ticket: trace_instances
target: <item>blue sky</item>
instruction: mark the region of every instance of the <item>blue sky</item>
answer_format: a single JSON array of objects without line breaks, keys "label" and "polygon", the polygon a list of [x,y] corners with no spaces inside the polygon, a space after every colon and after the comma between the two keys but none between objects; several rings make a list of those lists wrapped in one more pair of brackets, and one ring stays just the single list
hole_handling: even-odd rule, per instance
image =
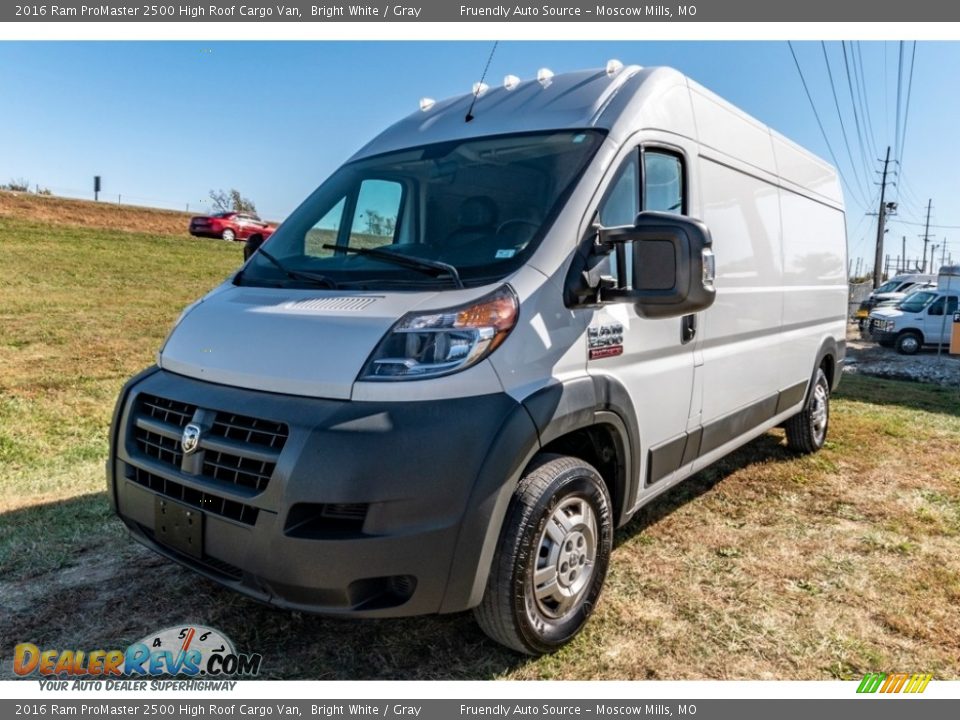
[{"label": "blue sky", "polygon": [[[414,110],[421,96],[440,98],[465,92],[479,78],[492,44],[488,42],[28,42],[0,42],[0,184],[21,177],[65,195],[90,196],[93,174],[103,175],[103,198],[164,207],[201,209],[210,189],[236,187],[255,201],[263,217],[281,219],[333,170],[384,126]],[[492,85],[509,73],[527,79],[542,65],[558,71],[601,66],[612,56],[630,64],[672,65],[829,161],[830,155],[806,97],[786,42],[506,42],[499,44],[487,75]],[[888,252],[898,255],[901,235],[907,235],[909,257],[921,253],[921,226],[927,198],[932,196],[934,225],[960,225],[960,144],[958,140],[960,43],[918,43],[903,151],[903,174],[893,196],[900,199],[900,213],[889,226]],[[880,166],[870,148],[861,153],[840,42],[826,43],[855,171],[848,157],[820,43],[802,42],[794,44],[827,135],[846,178],[851,257],[869,255],[876,222],[865,215],[867,194],[873,202],[878,177],[865,177]],[[888,143],[894,145],[899,43],[860,43],[873,141],[863,140],[881,153]],[[947,237],[955,258],[960,257],[960,229],[934,228],[935,243]],[[901,108],[906,104],[907,74],[901,91]]]}]

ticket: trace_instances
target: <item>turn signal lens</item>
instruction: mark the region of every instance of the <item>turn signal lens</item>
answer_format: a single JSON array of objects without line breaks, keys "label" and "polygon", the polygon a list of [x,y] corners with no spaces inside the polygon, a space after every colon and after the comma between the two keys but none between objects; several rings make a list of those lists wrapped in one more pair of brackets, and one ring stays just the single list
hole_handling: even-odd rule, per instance
[{"label": "turn signal lens", "polygon": [[516,295],[510,286],[505,285],[492,293],[468,305],[427,313],[411,313],[402,318],[387,334],[370,357],[358,379],[363,380],[403,380],[420,379],[449,374],[468,368],[486,357],[504,341],[517,322],[519,305]]}]

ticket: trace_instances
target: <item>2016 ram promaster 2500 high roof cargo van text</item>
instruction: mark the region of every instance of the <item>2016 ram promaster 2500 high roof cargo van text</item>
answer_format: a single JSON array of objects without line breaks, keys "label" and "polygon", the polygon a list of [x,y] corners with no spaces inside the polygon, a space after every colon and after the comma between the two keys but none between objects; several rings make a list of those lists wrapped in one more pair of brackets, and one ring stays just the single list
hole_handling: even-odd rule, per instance
[{"label": "2016 ram promaster 2500 high roof cargo van text", "polygon": [[528,654],[553,651],[580,630],[598,601],[611,553],[613,532],[649,500],[770,428],[783,424],[790,447],[810,453],[823,445],[845,346],[846,252],[842,195],[834,169],[674,70],[611,64],[607,68],[517,81],[440,102],[423,100],[420,110],[378,135],[316,190],[234,276],[184,311],[151,367],[127,384],[117,404],[108,473],[113,504],[134,537],[154,550],[251,597],[289,609],[360,616],[395,616],[474,610],[480,625],[495,640]]}]

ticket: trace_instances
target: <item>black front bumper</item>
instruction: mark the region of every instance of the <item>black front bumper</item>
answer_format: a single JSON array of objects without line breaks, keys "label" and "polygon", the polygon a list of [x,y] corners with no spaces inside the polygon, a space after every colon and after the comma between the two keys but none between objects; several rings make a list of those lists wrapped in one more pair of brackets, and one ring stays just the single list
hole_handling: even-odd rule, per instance
[{"label": "black front bumper", "polygon": [[[135,378],[122,393],[115,416],[107,481],[115,509],[137,540],[225,585],[264,602],[311,612],[380,616],[420,614],[464,610],[479,601],[493,547],[514,481],[537,446],[536,428],[523,406],[505,394],[424,402],[398,403],[353,402],[293,397],[211,384],[155,369]],[[157,497],[191,508],[203,517],[202,547],[190,554],[161,539]],[[216,421],[234,428],[225,435],[203,434],[199,449],[187,456],[176,434],[190,421],[208,429]],[[261,441],[281,425],[287,434],[279,451],[243,443],[245,437]],[[147,403],[159,399],[176,410],[147,416]]]}]

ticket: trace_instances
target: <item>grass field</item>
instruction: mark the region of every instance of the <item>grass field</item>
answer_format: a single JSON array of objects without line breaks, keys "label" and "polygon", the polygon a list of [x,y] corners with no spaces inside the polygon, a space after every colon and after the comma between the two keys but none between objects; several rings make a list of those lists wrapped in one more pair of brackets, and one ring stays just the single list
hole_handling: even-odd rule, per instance
[{"label": "grass field", "polygon": [[485,639],[468,614],[397,621],[338,621],[272,610],[237,596],[132,544],[107,508],[103,472],[111,407],[123,380],[150,362],[179,310],[238,266],[241,247],[220,242],[52,223],[54,213],[27,219],[0,212],[0,677],[10,677],[13,644],[24,641],[60,648],[119,648],[151,631],[183,622],[200,622],[222,629],[243,650],[263,653],[265,674],[273,678],[634,678],[851,679],[866,671],[923,671],[941,678],[960,678],[960,400],[955,390],[855,377],[847,378],[835,402],[828,448],[815,456],[799,458],[786,451],[781,432],[769,433],[647,507],[618,535],[607,587],[588,630],[560,653],[541,659],[520,658]]}]

